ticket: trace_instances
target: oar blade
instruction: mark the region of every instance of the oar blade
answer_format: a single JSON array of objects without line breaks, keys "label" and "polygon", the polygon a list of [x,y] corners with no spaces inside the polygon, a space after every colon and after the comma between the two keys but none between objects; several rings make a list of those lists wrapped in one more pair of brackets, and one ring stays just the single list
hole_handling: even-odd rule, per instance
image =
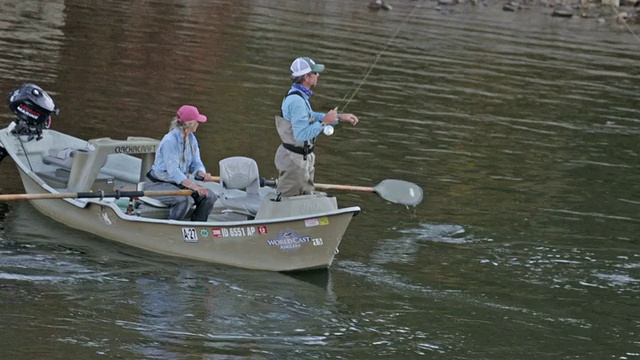
[{"label": "oar blade", "polygon": [[423,192],[422,188],[415,184],[407,181],[394,179],[388,179],[384,180],[374,187],[374,191],[383,198],[388,201],[400,204],[414,206],[418,205],[423,200]]}]

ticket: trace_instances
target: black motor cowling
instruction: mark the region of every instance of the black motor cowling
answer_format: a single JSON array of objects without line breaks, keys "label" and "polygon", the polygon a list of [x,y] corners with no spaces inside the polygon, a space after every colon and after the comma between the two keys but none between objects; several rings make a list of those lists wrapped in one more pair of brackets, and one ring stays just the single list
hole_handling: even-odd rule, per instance
[{"label": "black motor cowling", "polygon": [[33,139],[40,140],[42,137],[42,130],[50,127],[51,123],[51,113],[58,114],[59,110],[55,108],[55,104],[53,100],[43,89],[36,85],[31,83],[27,83],[13,91],[9,98],[9,108],[17,117],[14,121],[16,125],[11,133],[21,136],[26,136],[28,141]]}]

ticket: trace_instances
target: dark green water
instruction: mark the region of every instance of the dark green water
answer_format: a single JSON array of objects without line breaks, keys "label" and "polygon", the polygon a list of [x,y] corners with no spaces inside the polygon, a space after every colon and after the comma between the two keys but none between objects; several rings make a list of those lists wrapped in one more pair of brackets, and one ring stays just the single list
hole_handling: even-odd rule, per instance
[{"label": "dark green water", "polygon": [[[272,120],[289,85],[288,66],[295,57],[308,55],[325,64],[313,101],[316,110],[325,111],[337,106],[357,114],[361,121],[357,128],[339,127],[333,136],[319,139],[317,182],[372,186],[386,178],[400,178],[422,185],[426,200],[414,210],[390,204],[371,194],[339,193],[339,204],[363,207],[348,230],[335,263],[329,271],[299,276],[247,271],[169,258],[115,244],[65,227],[40,216],[28,203],[0,204],[0,359],[117,359],[367,359],[373,358],[482,359],[640,359],[640,101],[639,42],[626,27],[587,19],[551,18],[549,9],[536,7],[517,13],[501,12],[501,4],[475,7],[464,5],[436,10],[434,2],[395,0],[391,12],[371,12],[362,0],[116,1],[112,2],[5,0],[0,15],[0,88],[5,93],[30,80],[49,90],[61,110],[52,127],[82,138],[141,136],[162,137],[175,110],[184,103],[195,103],[211,120],[197,130],[205,162],[215,174],[219,159],[240,154],[257,159],[263,176],[275,176],[273,157],[279,141]],[[0,193],[21,193],[22,186],[10,158],[0,163]],[[370,69],[370,74],[347,106],[348,99]],[[6,124],[12,119],[7,108],[1,119]]]}]

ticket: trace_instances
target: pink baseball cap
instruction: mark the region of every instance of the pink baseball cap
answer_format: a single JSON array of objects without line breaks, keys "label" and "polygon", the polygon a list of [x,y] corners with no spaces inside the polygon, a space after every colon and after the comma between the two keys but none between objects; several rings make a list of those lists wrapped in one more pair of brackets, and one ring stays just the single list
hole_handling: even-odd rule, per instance
[{"label": "pink baseball cap", "polygon": [[197,122],[203,123],[207,121],[207,117],[204,115],[199,113],[197,107],[190,105],[182,105],[177,112],[178,121],[183,122],[187,122],[196,120]]}]

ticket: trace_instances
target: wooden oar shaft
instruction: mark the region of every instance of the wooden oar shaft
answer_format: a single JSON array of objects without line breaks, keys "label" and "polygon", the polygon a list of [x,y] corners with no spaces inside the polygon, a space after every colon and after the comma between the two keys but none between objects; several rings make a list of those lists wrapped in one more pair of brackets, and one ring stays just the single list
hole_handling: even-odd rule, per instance
[{"label": "wooden oar shaft", "polygon": [[191,190],[162,190],[158,191],[114,191],[104,192],[100,191],[96,192],[60,193],[23,194],[14,194],[0,195],[0,201],[21,200],[57,199],[70,198],[123,198],[147,196],[191,196],[194,192]]},{"label": "wooden oar shaft", "polygon": [[[422,202],[423,196],[423,191],[421,187],[413,183],[402,180],[392,179],[386,179],[379,183],[373,187],[333,184],[316,183],[315,188],[320,190],[329,191],[333,190],[342,191],[352,191],[373,193],[388,201],[399,204],[415,206]],[[277,187],[277,180],[267,180],[261,177],[261,186]],[[212,181],[220,182],[220,177],[216,176],[212,176]]]},{"label": "wooden oar shaft", "polygon": [[[375,189],[371,187],[357,186],[347,185],[333,184],[329,184],[315,183],[315,187],[321,190],[337,190],[352,191],[371,192],[375,192]],[[212,181],[217,182],[221,181],[219,176],[212,176]]]},{"label": "wooden oar shaft", "polygon": [[315,187],[322,190],[337,190],[352,191],[371,192],[375,192],[375,189],[371,187],[357,186],[348,185],[332,184],[327,184],[317,183],[316,182]]}]

